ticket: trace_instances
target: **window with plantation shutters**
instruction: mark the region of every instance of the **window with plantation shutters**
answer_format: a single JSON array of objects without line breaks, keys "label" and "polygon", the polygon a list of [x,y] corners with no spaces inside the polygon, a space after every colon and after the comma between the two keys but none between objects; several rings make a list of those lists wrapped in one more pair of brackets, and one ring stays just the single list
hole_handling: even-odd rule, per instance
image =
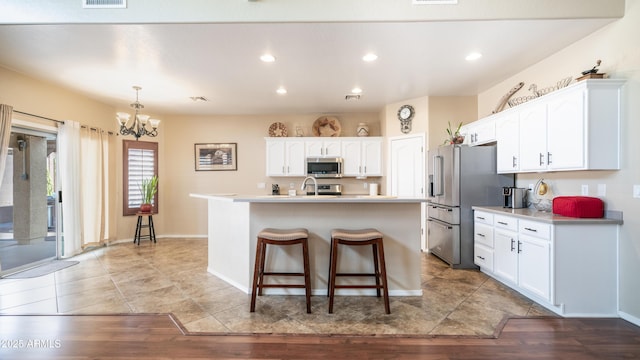
[{"label": "window with plantation shutters", "polygon": [[[143,179],[148,179],[158,174],[158,143],[150,142],[123,140],[123,215],[135,215],[142,203],[142,198],[140,186]],[[153,198],[153,213],[157,213],[159,208],[158,199],[158,192]]]}]

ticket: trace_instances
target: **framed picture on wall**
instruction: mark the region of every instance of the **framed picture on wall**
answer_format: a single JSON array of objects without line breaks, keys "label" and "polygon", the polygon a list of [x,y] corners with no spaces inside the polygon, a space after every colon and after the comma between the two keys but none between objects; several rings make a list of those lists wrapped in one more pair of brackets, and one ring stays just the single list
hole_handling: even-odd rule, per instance
[{"label": "framed picture on wall", "polygon": [[216,171],[237,170],[237,143],[197,143],[194,145],[195,153],[195,171]]}]

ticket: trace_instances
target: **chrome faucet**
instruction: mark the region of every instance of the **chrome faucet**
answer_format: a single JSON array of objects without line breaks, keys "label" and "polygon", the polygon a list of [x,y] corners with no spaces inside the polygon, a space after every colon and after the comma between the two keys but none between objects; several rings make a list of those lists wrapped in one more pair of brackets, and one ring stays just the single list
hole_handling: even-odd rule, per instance
[{"label": "chrome faucet", "polygon": [[304,180],[301,186],[301,190],[304,191],[305,191],[307,180],[312,180],[314,184],[314,188],[315,196],[318,196],[318,184],[316,179],[312,176],[307,176]]}]

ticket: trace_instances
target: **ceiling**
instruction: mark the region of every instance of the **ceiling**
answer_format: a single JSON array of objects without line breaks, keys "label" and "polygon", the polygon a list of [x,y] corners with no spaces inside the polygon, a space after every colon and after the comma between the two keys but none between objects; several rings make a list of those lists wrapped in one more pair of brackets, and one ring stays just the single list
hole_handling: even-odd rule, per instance
[{"label": "ceiling", "polygon": [[[573,19],[379,22],[321,22],[189,23],[14,24],[0,25],[0,66],[57,84],[119,108],[126,108],[135,98],[134,85],[141,86],[140,100],[151,114],[191,114],[195,115],[378,112],[387,104],[424,96],[452,96],[475,95],[615,20],[611,18]],[[362,88],[360,100],[344,100],[354,87]],[[467,62],[464,57],[472,51],[479,51],[484,56],[475,62]],[[258,58],[265,53],[272,53],[277,59],[272,63],[264,63]],[[377,54],[378,60],[364,63],[362,56],[370,52]],[[287,88],[287,94],[281,96],[275,92],[278,87]],[[194,101],[189,97],[205,97],[208,101]]]}]

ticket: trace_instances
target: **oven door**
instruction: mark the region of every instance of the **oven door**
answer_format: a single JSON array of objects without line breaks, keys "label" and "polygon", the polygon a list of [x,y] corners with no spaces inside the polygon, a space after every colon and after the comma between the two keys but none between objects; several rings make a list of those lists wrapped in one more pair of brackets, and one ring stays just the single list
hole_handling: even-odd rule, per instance
[{"label": "oven door", "polygon": [[460,264],[460,226],[455,224],[446,223],[432,218],[428,218],[428,245],[429,251],[451,265]]}]

